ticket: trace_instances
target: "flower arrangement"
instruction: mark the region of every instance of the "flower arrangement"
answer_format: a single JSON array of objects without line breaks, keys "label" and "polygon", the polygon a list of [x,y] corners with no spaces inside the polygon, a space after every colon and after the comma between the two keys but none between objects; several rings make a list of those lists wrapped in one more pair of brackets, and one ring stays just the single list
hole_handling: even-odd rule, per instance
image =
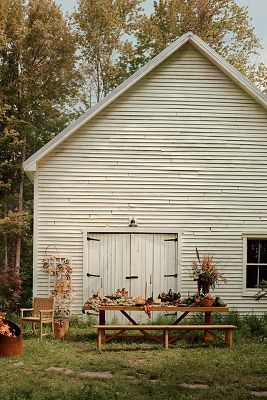
[{"label": "flower arrangement", "polygon": [[[57,317],[64,318],[70,314],[70,307],[75,298],[74,289],[71,281],[71,277],[73,270],[72,264],[70,259],[60,257],[56,246],[52,245],[47,247],[45,251],[45,256],[42,262],[43,269],[49,276],[49,291],[52,283],[53,287],[51,294],[55,299],[55,316]],[[49,247],[53,247],[58,255],[51,254],[48,256],[47,251]]]},{"label": "flower arrangement", "polygon": [[197,260],[192,262],[192,269],[189,275],[197,282],[198,288],[198,294],[205,294],[209,293],[210,288],[214,289],[216,285],[220,281],[227,284],[227,280],[217,267],[213,260],[213,257],[209,255],[206,255],[201,258],[198,251],[196,246],[196,252]]}]

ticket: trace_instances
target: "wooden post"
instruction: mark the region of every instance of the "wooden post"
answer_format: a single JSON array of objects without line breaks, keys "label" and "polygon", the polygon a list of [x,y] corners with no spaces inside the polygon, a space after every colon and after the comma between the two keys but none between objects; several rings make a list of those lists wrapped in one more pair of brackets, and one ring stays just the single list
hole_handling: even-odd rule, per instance
[{"label": "wooden post", "polygon": [[232,342],[233,344],[232,335],[232,329],[226,329],[225,332],[225,341],[228,346],[229,346],[230,350],[232,349]]},{"label": "wooden post", "polygon": [[163,329],[164,343],[165,350],[166,349],[168,349],[168,329]]},{"label": "wooden post", "polygon": [[100,328],[98,328],[97,339],[97,346],[98,350],[102,350],[102,329]]},{"label": "wooden post", "polygon": [[[210,311],[206,311],[204,314],[204,324],[206,325],[210,325],[211,323],[211,313]],[[209,331],[205,330],[204,332],[204,336],[203,337],[205,342],[212,341],[213,339],[213,334]]]},{"label": "wooden post", "polygon": [[[99,325],[105,325],[105,310],[99,310]],[[104,342],[105,340],[105,329],[102,333],[101,331],[101,340],[102,342],[102,338]]]}]

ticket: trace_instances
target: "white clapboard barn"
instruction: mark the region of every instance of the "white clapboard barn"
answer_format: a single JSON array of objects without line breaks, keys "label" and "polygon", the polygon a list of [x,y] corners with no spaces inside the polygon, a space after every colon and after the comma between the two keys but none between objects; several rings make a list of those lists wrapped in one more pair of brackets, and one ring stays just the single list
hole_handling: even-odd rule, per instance
[{"label": "white clapboard barn", "polygon": [[55,246],[60,256],[71,258],[73,267],[72,281],[77,295],[72,311],[80,313],[84,301],[96,290],[105,295],[125,286],[133,296],[144,295],[146,282],[148,296],[172,289],[185,295],[196,292],[196,284],[190,277],[188,272],[195,257],[195,245],[201,254],[211,254],[228,279],[228,284],[219,286],[215,292],[240,311],[260,313],[266,310],[266,299],[256,303],[252,296],[257,292],[256,287],[260,280],[267,277],[267,99],[260,91],[197,36],[189,32],[181,37],[28,159],[23,166],[34,184],[34,295],[48,295],[48,278],[41,265],[47,247]]}]

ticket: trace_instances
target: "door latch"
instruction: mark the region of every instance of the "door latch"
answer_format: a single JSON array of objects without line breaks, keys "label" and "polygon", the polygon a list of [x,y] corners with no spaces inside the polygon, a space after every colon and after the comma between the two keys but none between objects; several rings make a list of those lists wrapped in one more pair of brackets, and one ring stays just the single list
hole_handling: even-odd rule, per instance
[{"label": "door latch", "polygon": [[175,274],[165,274],[164,277],[177,277],[178,276],[176,272]]},{"label": "door latch", "polygon": [[100,277],[100,275],[93,274],[87,273],[87,277]]}]

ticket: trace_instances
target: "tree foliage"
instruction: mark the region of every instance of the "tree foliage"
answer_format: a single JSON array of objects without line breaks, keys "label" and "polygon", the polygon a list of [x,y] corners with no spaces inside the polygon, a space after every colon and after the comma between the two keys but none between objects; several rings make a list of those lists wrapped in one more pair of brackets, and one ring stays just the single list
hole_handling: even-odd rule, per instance
[{"label": "tree foliage", "polygon": [[24,245],[25,253],[29,253],[28,246],[30,242],[30,216],[32,197],[32,185],[25,179],[22,164],[26,158],[47,142],[54,134],[60,131],[75,114],[75,106],[84,99],[80,90],[82,79],[77,66],[76,39],[60,9],[53,0],[31,0],[27,2],[20,0],[1,0],[0,5],[0,158],[0,203],[1,207],[0,228],[2,267],[6,270],[11,267],[19,274],[21,263],[21,249]]},{"label": "tree foliage", "polygon": [[81,66],[88,80],[88,86],[91,99],[90,103],[95,100],[98,101],[123,80],[125,76],[125,59],[129,59],[133,51],[133,46],[129,39],[129,35],[133,33],[139,19],[140,7],[141,0],[80,0],[78,3],[78,9],[73,15],[74,24],[79,42],[81,55],[82,55]]},{"label": "tree foliage", "polygon": [[144,15],[140,21],[137,33],[136,57],[139,61],[137,64],[141,65],[156,55],[172,42],[185,33],[191,31],[199,36],[236,68],[249,77],[251,74],[251,56],[256,53],[260,47],[260,41],[256,36],[249,17],[246,7],[239,6],[234,0],[160,0],[154,2],[154,10],[151,16]]}]

